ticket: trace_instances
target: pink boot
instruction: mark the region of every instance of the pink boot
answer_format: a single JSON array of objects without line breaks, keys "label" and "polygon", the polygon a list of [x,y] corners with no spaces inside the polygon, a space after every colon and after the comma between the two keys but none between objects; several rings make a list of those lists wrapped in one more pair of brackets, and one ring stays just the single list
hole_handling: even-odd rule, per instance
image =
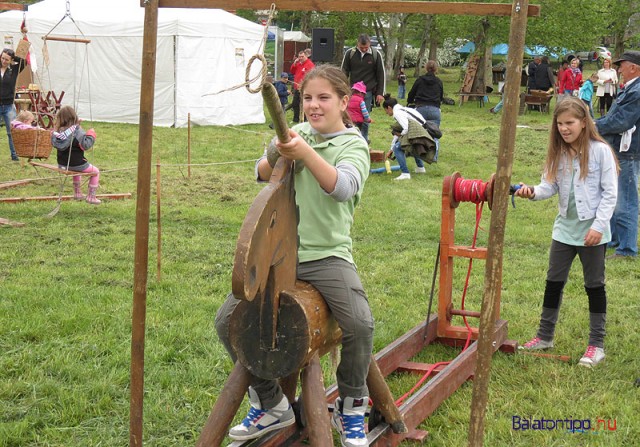
[{"label": "pink boot", "polygon": [[96,193],[97,187],[95,187],[89,186],[88,194],[86,198],[86,202],[90,204],[97,205],[98,205],[102,202],[96,197]]},{"label": "pink boot", "polygon": [[74,200],[81,200],[85,199],[85,197],[82,193],[81,188],[81,182],[77,181],[79,182],[74,181],[73,183],[74,189]]}]

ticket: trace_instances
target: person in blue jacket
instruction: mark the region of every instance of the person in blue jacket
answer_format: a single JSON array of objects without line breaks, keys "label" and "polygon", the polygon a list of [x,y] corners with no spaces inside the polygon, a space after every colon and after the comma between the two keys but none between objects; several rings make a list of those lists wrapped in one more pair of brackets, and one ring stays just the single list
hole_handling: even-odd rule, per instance
[{"label": "person in blue jacket", "polygon": [[288,102],[288,98],[291,93],[288,88],[288,75],[285,71],[281,75],[279,80],[274,83],[276,89],[281,103],[284,111]]},{"label": "person in blue jacket", "polygon": [[638,253],[638,176],[640,172],[640,108],[640,51],[626,51],[613,64],[618,66],[618,71],[624,80],[624,87],[620,92],[608,113],[595,121],[597,130],[613,148],[620,166],[620,174],[618,180],[618,198],[616,206],[611,222],[612,239],[608,247],[615,247],[615,253],[609,258],[627,258],[636,257]]}]

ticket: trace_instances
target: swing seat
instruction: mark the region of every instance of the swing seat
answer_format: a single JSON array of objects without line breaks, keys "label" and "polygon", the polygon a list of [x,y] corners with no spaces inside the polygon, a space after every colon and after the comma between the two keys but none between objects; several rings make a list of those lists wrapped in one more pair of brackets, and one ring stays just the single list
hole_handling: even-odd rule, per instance
[{"label": "swing seat", "polygon": [[11,129],[11,133],[16,153],[20,157],[31,159],[37,158],[40,159],[47,159],[50,155],[52,149],[51,140],[51,131],[39,128],[32,129]]},{"label": "swing seat", "polygon": [[53,165],[42,163],[29,161],[29,164],[35,167],[39,167],[51,170],[65,175],[78,176],[95,176],[97,173],[86,173],[82,172],[63,169],[55,165]]}]

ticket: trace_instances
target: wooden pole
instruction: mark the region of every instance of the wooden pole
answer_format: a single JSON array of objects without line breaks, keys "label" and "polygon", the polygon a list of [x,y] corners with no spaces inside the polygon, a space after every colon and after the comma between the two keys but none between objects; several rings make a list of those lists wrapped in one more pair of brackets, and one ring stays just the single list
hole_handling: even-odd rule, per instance
[{"label": "wooden pole", "polygon": [[483,443],[484,422],[486,411],[492,356],[494,350],[492,344],[496,321],[496,316],[499,309],[502,280],[502,267],[505,225],[508,206],[508,194],[512,170],[516,132],[518,100],[520,88],[520,80],[527,21],[528,0],[514,0],[512,7],[505,91],[504,111],[501,124],[497,168],[495,177],[494,194],[487,251],[484,288],[478,335],[478,355],[473,389],[468,443],[469,447],[481,447]]},{"label": "wooden pole", "polygon": [[137,183],[136,228],[134,259],[134,279],[132,325],[131,358],[130,434],[130,446],[142,446],[143,422],[144,360],[147,279],[148,271],[148,255],[151,165],[154,100],[154,89],[145,87],[155,85],[158,17],[158,0],[145,0],[144,5],[145,10],[141,80],[138,161]]},{"label": "wooden pole", "polygon": [[0,2],[0,11],[11,10],[28,11],[28,5],[24,4],[13,3],[5,2]]},{"label": "wooden pole", "polygon": [[158,155],[156,166],[156,195],[157,203],[156,201],[157,233],[157,281],[160,282],[161,280],[161,255],[162,251],[161,224],[161,171],[160,158]]},{"label": "wooden pole", "polygon": [[308,427],[310,444],[317,447],[326,447],[333,446],[331,428],[322,379],[322,369],[317,351],[302,372],[302,382],[301,387],[304,411]]},{"label": "wooden pole", "polygon": [[76,43],[83,43],[87,44],[91,42],[91,40],[89,39],[75,38],[60,36],[43,36],[42,39],[46,41],[58,41]]},{"label": "wooden pole", "polygon": [[251,381],[251,374],[237,361],[223,388],[220,392],[217,399],[196,443],[196,447],[209,447],[220,446],[227,433],[227,430],[240,406]]},{"label": "wooden pole", "polygon": [[191,124],[190,113],[188,113],[188,177],[190,180],[191,176]]}]

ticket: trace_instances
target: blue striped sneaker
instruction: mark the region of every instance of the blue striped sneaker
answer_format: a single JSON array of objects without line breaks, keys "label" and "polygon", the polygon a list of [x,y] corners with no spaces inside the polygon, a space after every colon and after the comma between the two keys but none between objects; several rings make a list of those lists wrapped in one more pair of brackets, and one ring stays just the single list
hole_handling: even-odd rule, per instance
[{"label": "blue striped sneaker", "polygon": [[250,408],[247,415],[240,424],[233,427],[229,432],[229,437],[234,440],[242,441],[254,439],[260,437],[269,432],[291,425],[295,422],[295,416],[292,408],[285,395],[282,399],[274,408],[268,410],[262,409],[259,397],[253,389],[249,386],[249,394]]},{"label": "blue striped sneaker", "polygon": [[343,401],[339,397],[335,402],[334,409],[331,420],[333,426],[341,436],[341,443],[342,447],[368,447],[369,443],[364,430],[364,420],[369,398],[367,397],[356,398],[348,397]]}]

